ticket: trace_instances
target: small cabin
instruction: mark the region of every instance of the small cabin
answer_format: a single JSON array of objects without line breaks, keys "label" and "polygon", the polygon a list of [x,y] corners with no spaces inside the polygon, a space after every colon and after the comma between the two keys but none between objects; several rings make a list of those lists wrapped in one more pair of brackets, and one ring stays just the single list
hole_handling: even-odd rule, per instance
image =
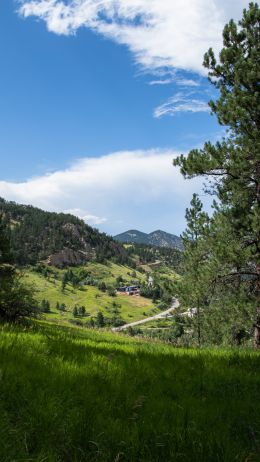
[{"label": "small cabin", "polygon": [[128,286],[120,287],[116,289],[117,293],[131,296],[134,295],[139,295],[140,293],[140,286],[136,285],[131,285],[133,286]]}]

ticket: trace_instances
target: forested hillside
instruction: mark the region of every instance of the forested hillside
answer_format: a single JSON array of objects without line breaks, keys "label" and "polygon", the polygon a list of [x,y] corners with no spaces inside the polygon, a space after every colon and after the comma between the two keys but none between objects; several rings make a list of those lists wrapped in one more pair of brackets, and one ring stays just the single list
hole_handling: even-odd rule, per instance
[{"label": "forested hillside", "polygon": [[21,265],[30,264],[34,264],[42,260],[48,260],[57,266],[81,264],[90,260],[104,261],[106,259],[113,259],[118,262],[122,263],[127,262],[128,257],[124,247],[117,243],[110,237],[89,226],[82,220],[70,214],[57,213],[47,212],[32,206],[15,204],[15,202],[8,202],[0,197],[0,212],[6,225],[10,225],[11,241],[11,247],[16,263]]},{"label": "forested hillside", "polygon": [[142,265],[160,266],[160,264],[163,264],[179,273],[183,272],[182,271],[182,251],[171,247],[159,247],[154,245],[140,244],[126,244],[126,250],[130,258],[135,259],[139,266]]}]

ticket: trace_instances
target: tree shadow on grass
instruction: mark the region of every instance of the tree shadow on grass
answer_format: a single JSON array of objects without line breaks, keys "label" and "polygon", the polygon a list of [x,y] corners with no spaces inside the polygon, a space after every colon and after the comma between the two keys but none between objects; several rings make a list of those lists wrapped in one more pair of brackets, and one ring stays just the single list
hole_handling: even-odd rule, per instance
[{"label": "tree shadow on grass", "polygon": [[32,343],[34,333],[41,333],[45,342],[39,351],[26,348],[26,335],[22,339],[25,343],[22,349],[20,341],[1,356],[0,407],[5,418],[1,424],[8,436],[5,453],[0,451],[0,460],[43,460],[73,462],[94,461],[105,462],[117,460],[131,462],[188,461],[207,462],[244,460],[250,454],[250,461],[256,461],[259,448],[260,411],[259,396],[260,378],[256,373],[260,365],[260,356],[230,354],[218,356],[205,351],[195,355],[189,350],[180,354],[171,348],[160,355],[160,344],[152,352],[138,343],[123,343],[113,338],[104,340],[101,333],[88,337],[69,333],[66,327],[42,326],[38,329],[27,332]]}]

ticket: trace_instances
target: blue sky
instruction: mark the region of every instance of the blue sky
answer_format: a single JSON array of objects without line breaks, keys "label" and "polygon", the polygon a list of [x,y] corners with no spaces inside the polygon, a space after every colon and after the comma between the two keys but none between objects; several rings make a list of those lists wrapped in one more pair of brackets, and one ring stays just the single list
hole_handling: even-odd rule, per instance
[{"label": "blue sky", "polygon": [[[230,17],[240,17],[242,9],[248,3],[242,0],[222,2],[189,0],[189,14],[182,0],[139,0],[104,0],[98,3],[94,0],[63,1],[59,0],[15,1],[2,2],[0,8],[0,154],[1,162],[0,195],[8,199],[39,206],[49,210],[69,211],[82,217],[91,224],[113,234],[133,227],[147,232],[159,228],[179,234],[185,226],[184,214],[193,190],[201,191],[201,181],[185,182],[171,164],[172,158],[179,153],[201,145],[208,139],[215,140],[223,133],[215,119],[208,112],[206,103],[214,94],[201,65],[203,54],[211,44],[218,51],[221,45],[221,29]],[[210,17],[210,32],[205,31]],[[203,3],[207,9],[202,14]]]}]

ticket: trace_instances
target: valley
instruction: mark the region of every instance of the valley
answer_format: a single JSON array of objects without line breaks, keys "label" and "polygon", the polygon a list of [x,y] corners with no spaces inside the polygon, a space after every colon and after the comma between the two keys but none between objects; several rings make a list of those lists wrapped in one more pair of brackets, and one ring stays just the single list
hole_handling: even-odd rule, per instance
[{"label": "valley", "polygon": [[[86,326],[89,320],[96,317],[98,312],[102,312],[108,321],[116,317],[117,321],[120,319],[122,323],[139,320],[145,316],[149,316],[160,311],[152,301],[151,299],[140,296],[114,295],[110,296],[106,290],[101,290],[97,287],[89,285],[84,285],[76,287],[69,283],[63,291],[61,286],[62,282],[62,276],[65,271],[51,268],[47,278],[33,271],[25,271],[24,276],[25,282],[37,289],[36,290],[35,296],[40,306],[42,299],[48,300],[50,304],[50,313],[42,313],[43,318],[57,322],[76,322]],[[116,279],[120,276],[130,283],[132,279],[131,276],[133,269],[115,264],[109,264],[105,265],[92,263],[83,267],[75,268],[78,270],[83,270],[98,280],[101,285],[102,282],[111,287],[116,285]],[[73,317],[73,309],[76,306],[84,306],[86,309],[86,314],[82,317]],[[145,277],[143,273],[135,272],[135,276],[140,281],[145,281]],[[57,309],[57,303],[65,305],[65,309],[61,310]]]},{"label": "valley", "polygon": [[15,0],[7,2],[1,10],[0,135],[1,176],[0,181],[0,462],[260,462],[260,143],[260,9],[258,3],[242,1],[108,0]]}]

